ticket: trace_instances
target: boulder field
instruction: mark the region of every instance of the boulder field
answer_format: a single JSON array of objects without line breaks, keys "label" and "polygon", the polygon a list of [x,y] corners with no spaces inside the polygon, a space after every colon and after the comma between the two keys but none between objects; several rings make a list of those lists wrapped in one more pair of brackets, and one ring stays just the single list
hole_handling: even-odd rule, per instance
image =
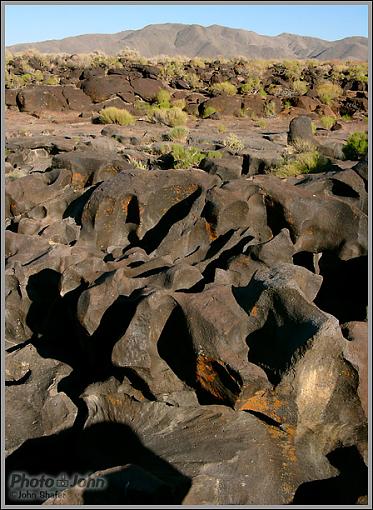
[{"label": "boulder field", "polygon": [[[313,137],[306,120],[299,118],[279,138],[248,136],[245,148],[234,154],[225,149],[222,158],[205,157],[202,163],[185,168],[163,168],[160,160],[150,157],[143,139],[131,136],[129,128],[104,127],[100,135],[80,139],[59,134],[7,138],[5,202],[5,334],[6,466],[8,481],[15,471],[58,478],[62,472],[70,479],[78,472],[87,482],[59,489],[57,494],[35,492],[34,504],[151,504],[220,505],[357,504],[367,497],[367,393],[368,163],[334,160],[328,171],[281,179],[269,171],[285,145],[295,137]],[[24,89],[15,99],[21,109],[85,101],[88,96],[97,104],[110,98],[113,91],[128,99],[133,93],[148,98],[147,78],[139,77],[122,86],[121,76],[112,74],[102,87],[100,76],[87,78],[82,89],[42,95]],[[7,503],[20,503],[9,489]],[[100,491],[93,485],[97,478],[106,482]],[[145,167],[134,164],[134,157],[143,158]],[[14,179],[15,168],[24,173]]]}]

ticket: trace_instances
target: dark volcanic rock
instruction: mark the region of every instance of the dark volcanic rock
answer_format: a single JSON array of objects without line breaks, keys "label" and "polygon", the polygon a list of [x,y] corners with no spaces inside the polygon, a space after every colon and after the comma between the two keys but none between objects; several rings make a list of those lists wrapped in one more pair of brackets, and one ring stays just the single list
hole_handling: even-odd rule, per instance
[{"label": "dark volcanic rock", "polygon": [[200,105],[199,110],[202,115],[205,113],[208,108],[214,110],[220,114],[229,116],[234,115],[239,116],[241,111],[241,97],[221,95],[207,100]]},{"label": "dark volcanic rock", "polygon": [[63,93],[64,88],[60,86],[35,86],[33,87],[25,88],[20,91],[17,96],[17,101],[20,111],[31,112],[35,112],[47,110],[51,110],[60,111],[68,108],[68,104]]},{"label": "dark volcanic rock", "polygon": [[306,141],[315,144],[314,137],[312,131],[311,119],[306,116],[300,116],[294,118],[290,123],[289,128],[288,139],[288,143],[292,143],[297,141]]},{"label": "dark volcanic rock", "polygon": [[133,89],[135,94],[141,97],[144,101],[149,101],[153,100],[156,96],[157,92],[164,87],[161,81],[153,79],[147,78],[139,78],[137,79],[131,80],[131,85]]},{"label": "dark volcanic rock", "polygon": [[[269,174],[286,145],[286,132],[244,133],[245,150],[233,156],[226,149],[221,159],[205,158],[199,168],[156,170],[153,165],[156,152],[151,133],[139,125],[131,132],[127,127],[107,126],[97,136],[97,126],[77,140],[52,135],[10,138],[6,141],[5,240],[5,376],[7,477],[15,472],[72,478],[79,473],[86,483],[56,488],[57,493],[37,493],[32,504],[215,505],[355,504],[363,501],[367,491],[368,256],[368,160],[352,165],[336,161],[327,171],[282,179]],[[25,107],[56,107],[62,97],[64,108],[95,109],[111,103],[121,105],[138,95],[150,102],[163,84],[152,66],[132,66],[122,58],[123,68],[108,75],[84,72],[82,88],[58,87],[47,102],[25,92]],[[221,108],[219,115],[241,112],[241,105],[255,113],[266,107],[266,101],[257,96],[220,96],[212,99],[180,90],[173,95],[202,111],[207,103]],[[211,82],[232,79],[239,86],[240,63],[234,65],[211,63],[198,73],[207,89]],[[310,119],[303,116],[291,122],[289,140],[310,140]],[[216,149],[213,133],[199,137],[192,126],[188,145],[200,145],[202,151]],[[133,167],[131,157],[148,163],[149,170]],[[316,109],[317,100],[304,97],[303,108]],[[278,65],[278,84],[284,90],[288,86]],[[103,480],[102,490],[93,490],[89,483]],[[20,503],[9,490],[6,502]],[[185,66],[186,72],[195,72],[192,63]],[[333,150],[324,143],[321,151]],[[66,81],[74,79],[66,70]]]},{"label": "dark volcanic rock", "polygon": [[91,98],[94,103],[99,103],[119,94],[124,95],[129,98],[134,98],[133,88],[127,79],[122,76],[113,75],[109,76],[94,76],[87,79],[82,83],[81,87],[84,93]]}]

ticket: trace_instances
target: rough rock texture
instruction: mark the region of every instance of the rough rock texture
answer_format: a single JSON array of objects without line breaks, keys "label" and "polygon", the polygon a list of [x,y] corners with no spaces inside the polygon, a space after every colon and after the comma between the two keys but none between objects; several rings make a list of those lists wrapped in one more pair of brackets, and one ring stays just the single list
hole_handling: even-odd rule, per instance
[{"label": "rough rock texture", "polygon": [[[104,128],[99,136],[74,139],[58,136],[9,139],[8,163],[26,171],[24,177],[14,178],[7,171],[5,202],[5,282],[6,475],[21,471],[36,475],[43,473],[57,481],[62,472],[72,483],[43,494],[35,490],[34,504],[155,504],[216,505],[357,504],[367,496],[367,385],[368,177],[367,162],[284,180],[267,173],[282,147],[270,138],[247,135],[245,153],[234,156],[223,150],[222,159],[205,158],[199,168],[171,169],[135,168],[132,154],[150,158],[147,142],[118,126]],[[116,86],[127,81],[122,75],[112,73],[104,79],[115,78],[115,89],[100,89],[103,76],[86,74],[85,83],[94,100],[123,93]],[[132,87],[136,94],[150,94],[158,84],[156,71],[145,68],[133,69]],[[9,489],[6,502],[17,504],[21,501]],[[286,138],[286,129],[268,135]],[[101,480],[104,485],[99,489],[91,487]]]}]

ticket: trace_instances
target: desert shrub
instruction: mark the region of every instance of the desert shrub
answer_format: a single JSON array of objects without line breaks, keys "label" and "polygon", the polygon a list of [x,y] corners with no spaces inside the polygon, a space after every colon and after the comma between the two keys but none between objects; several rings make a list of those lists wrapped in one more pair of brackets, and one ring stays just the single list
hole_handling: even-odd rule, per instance
[{"label": "desert shrub", "polygon": [[185,74],[184,79],[190,86],[194,89],[201,87],[203,85],[199,77],[196,73],[190,72]]},{"label": "desert shrub", "polygon": [[166,135],[168,140],[182,142],[186,140],[188,136],[189,132],[189,129],[185,127],[181,126],[174,126]]},{"label": "desert shrub", "polygon": [[342,95],[342,89],[338,84],[330,82],[325,82],[319,84],[316,88],[316,93],[321,102],[328,105],[334,100]]},{"label": "desert shrub", "polygon": [[185,110],[186,103],[185,99],[181,98],[182,99],[175,99],[171,100],[171,103],[173,107],[177,107],[183,110],[184,108]]},{"label": "desert shrub", "polygon": [[355,80],[363,83],[367,83],[368,81],[368,65],[367,63],[363,63],[361,64],[352,64],[348,66],[347,77],[350,80]]},{"label": "desert shrub", "polygon": [[217,127],[218,132],[222,134],[226,132],[227,131],[227,127],[223,124],[219,124]]},{"label": "desert shrub", "polygon": [[274,101],[268,101],[264,106],[264,113],[266,117],[271,117],[275,116],[276,112],[276,105]]},{"label": "desert shrub", "polygon": [[157,93],[155,97],[154,102],[159,108],[170,108],[170,99],[171,97],[169,92],[165,89],[160,89]]},{"label": "desert shrub", "polygon": [[284,72],[286,79],[291,80],[298,80],[301,74],[302,69],[301,64],[299,61],[293,60],[285,60],[283,63],[284,68]]},{"label": "desert shrub", "polygon": [[333,127],[336,122],[336,118],[332,116],[325,115],[320,117],[320,123],[322,127],[329,130]]},{"label": "desert shrub", "polygon": [[45,81],[45,84],[48,85],[53,86],[58,85],[60,81],[58,77],[54,75],[50,75]]},{"label": "desert shrub", "polygon": [[299,80],[294,80],[291,85],[292,90],[298,95],[304,95],[307,93],[308,89],[307,83],[304,81],[297,79]]},{"label": "desert shrub", "polygon": [[150,120],[164,124],[170,127],[181,126],[185,125],[187,121],[188,116],[186,112],[177,107],[173,107],[168,109],[164,108],[157,108],[149,112],[148,116],[149,116]]},{"label": "desert shrub", "polygon": [[224,140],[223,138],[222,144],[227,148],[234,152],[238,152],[244,149],[245,145],[243,143],[236,134],[232,133],[231,132]]},{"label": "desert shrub", "polygon": [[268,96],[267,95],[267,92],[265,91],[263,87],[261,87],[258,92],[259,96],[264,97]]},{"label": "desert shrub", "polygon": [[165,60],[162,64],[160,72],[160,78],[166,81],[170,81],[174,78],[183,78],[185,73],[184,66],[181,61],[174,60]]},{"label": "desert shrub", "polygon": [[240,89],[240,93],[243,94],[253,94],[258,92],[260,88],[260,78],[258,77],[252,77],[248,79],[247,79],[245,83],[241,85]]},{"label": "desert shrub", "polygon": [[30,82],[32,81],[32,75],[29,73],[25,73],[21,75],[21,78],[24,84],[26,85]]},{"label": "desert shrub", "polygon": [[174,160],[173,167],[178,169],[183,168],[189,168],[198,166],[204,157],[205,159],[205,154],[201,152],[195,147],[185,147],[180,144],[173,144],[171,150],[171,154]]},{"label": "desert shrub", "polygon": [[343,148],[343,152],[347,160],[356,160],[364,158],[368,152],[368,137],[367,132],[363,131],[364,132],[355,132],[351,134],[348,138],[344,147]]},{"label": "desert shrub", "polygon": [[220,151],[214,150],[212,151],[208,151],[206,155],[206,157],[213,159],[219,159],[223,157],[223,153]]},{"label": "desert shrub", "polygon": [[341,117],[342,120],[346,122],[350,121],[352,120],[352,116],[351,115],[346,113],[347,114],[343,114]]},{"label": "desert shrub", "polygon": [[203,111],[201,115],[203,119],[204,118],[207,118],[216,113],[216,109],[211,106],[207,106]]},{"label": "desert shrub", "polygon": [[317,127],[314,121],[311,121],[311,130],[313,135],[315,135],[317,131]]},{"label": "desert shrub", "polygon": [[132,125],[135,121],[134,117],[127,110],[114,107],[109,107],[102,109],[99,113],[98,121],[103,124],[118,124],[123,126]]},{"label": "desert shrub", "polygon": [[202,58],[198,57],[194,57],[190,62],[191,65],[196,68],[201,68],[201,69],[205,68],[206,65],[204,60]]},{"label": "desert shrub", "polygon": [[283,104],[284,109],[288,109],[292,107],[292,104],[290,100],[285,100]]},{"label": "desert shrub", "polygon": [[304,153],[311,152],[315,149],[315,144],[308,140],[303,139],[301,138],[297,138],[291,142],[290,146],[295,153],[300,154]]},{"label": "desert shrub", "polygon": [[330,166],[330,161],[319,153],[314,147],[313,149],[308,151],[297,154],[291,158],[285,158],[277,167],[272,170],[273,174],[279,177],[294,177],[303,174],[325,171]]},{"label": "desert shrub", "polygon": [[35,70],[33,74],[33,78],[38,82],[42,82],[44,79],[44,75],[42,71],[40,70]]},{"label": "desert shrub", "polygon": [[129,163],[135,168],[141,169],[144,170],[148,170],[148,168],[146,162],[143,161],[133,157],[134,156],[129,155],[128,158]]},{"label": "desert shrub", "polygon": [[210,88],[210,92],[214,95],[224,94],[227,95],[234,95],[237,93],[237,89],[235,85],[227,81],[225,82],[217,83],[212,85]]}]

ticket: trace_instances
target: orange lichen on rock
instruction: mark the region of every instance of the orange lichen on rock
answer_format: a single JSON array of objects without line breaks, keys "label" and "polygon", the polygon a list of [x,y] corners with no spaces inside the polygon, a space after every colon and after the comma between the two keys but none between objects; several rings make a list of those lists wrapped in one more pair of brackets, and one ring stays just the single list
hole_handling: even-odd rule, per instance
[{"label": "orange lichen on rock", "polygon": [[212,224],[206,221],[205,222],[205,227],[209,237],[209,239],[213,241],[217,239],[218,236],[217,235],[215,229]]},{"label": "orange lichen on rock", "polygon": [[73,187],[78,188],[83,188],[86,182],[86,180],[85,176],[78,172],[73,172],[72,176],[72,180],[71,182]]}]

